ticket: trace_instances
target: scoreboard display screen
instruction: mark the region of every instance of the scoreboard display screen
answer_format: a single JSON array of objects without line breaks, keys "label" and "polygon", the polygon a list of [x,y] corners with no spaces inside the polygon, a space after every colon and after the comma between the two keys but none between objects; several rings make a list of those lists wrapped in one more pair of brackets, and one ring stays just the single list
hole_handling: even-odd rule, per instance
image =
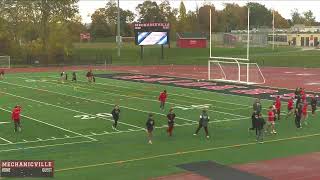
[{"label": "scoreboard display screen", "polygon": [[169,36],[170,24],[168,23],[158,23],[154,22],[152,23],[136,23],[134,24],[135,38],[136,45],[164,45],[169,44]]},{"label": "scoreboard display screen", "polygon": [[43,160],[39,161],[35,161],[31,160],[32,161],[26,160],[19,161],[15,160],[1,160],[0,165],[0,180],[2,176],[3,177],[26,178],[25,177],[37,178],[42,177],[40,178],[50,177],[54,177],[54,161],[47,161]]}]

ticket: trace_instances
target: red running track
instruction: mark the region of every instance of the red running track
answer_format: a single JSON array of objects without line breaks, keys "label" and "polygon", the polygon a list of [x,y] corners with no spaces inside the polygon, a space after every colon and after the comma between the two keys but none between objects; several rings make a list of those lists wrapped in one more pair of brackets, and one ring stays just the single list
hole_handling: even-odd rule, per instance
[{"label": "red running track", "polygon": [[259,162],[232,166],[237,169],[269,178],[273,180],[320,180],[320,152],[316,152],[318,153],[313,153],[291,157],[286,158],[282,158],[271,160]]},{"label": "red running track", "polygon": [[[265,77],[266,82],[263,86],[278,88],[294,89],[297,87],[304,87],[308,91],[320,92],[320,68],[302,68],[280,67],[264,67],[260,69]],[[109,69],[113,71],[150,74],[170,76],[187,78],[200,79],[207,79],[208,73],[207,66],[194,66],[176,65],[172,66],[113,66]]]},{"label": "red running track", "polygon": [[[302,68],[280,67],[264,67],[260,69],[265,76],[266,82],[263,86],[278,88],[294,89],[297,87],[304,87],[308,91],[320,92],[320,68]],[[207,66],[177,65],[172,66],[168,65],[162,66],[109,66],[107,69],[112,71],[136,73],[160,75],[178,77],[197,79],[207,79],[208,75]],[[105,70],[105,67],[101,66],[70,66],[68,67],[51,67],[13,68],[5,71],[10,73],[25,72],[44,72],[53,71],[60,72],[63,70],[67,71],[76,70],[81,70],[96,69]]]}]

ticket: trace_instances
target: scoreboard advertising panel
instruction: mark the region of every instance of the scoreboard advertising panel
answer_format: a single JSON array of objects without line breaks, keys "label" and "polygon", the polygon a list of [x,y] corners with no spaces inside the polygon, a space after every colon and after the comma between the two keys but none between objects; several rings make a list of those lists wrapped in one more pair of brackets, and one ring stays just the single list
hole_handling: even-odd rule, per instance
[{"label": "scoreboard advertising panel", "polygon": [[135,37],[135,41],[136,45],[142,45],[140,46],[147,45],[164,45],[169,44],[169,33],[170,27],[169,23],[159,23],[153,22],[151,23],[135,23],[134,25]]},{"label": "scoreboard advertising panel", "polygon": [[47,178],[54,177],[54,161],[48,160],[1,160],[0,163],[0,180],[2,176],[3,177],[22,178],[25,178],[29,177],[32,178]]}]

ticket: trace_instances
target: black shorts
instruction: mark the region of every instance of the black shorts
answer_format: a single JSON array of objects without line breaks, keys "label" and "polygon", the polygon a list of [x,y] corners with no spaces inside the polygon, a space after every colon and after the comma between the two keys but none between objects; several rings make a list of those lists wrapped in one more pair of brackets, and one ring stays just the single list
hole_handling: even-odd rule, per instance
[{"label": "black shorts", "polygon": [[293,107],[289,108],[288,106],[287,110],[288,108],[288,112],[292,111],[293,109]]},{"label": "black shorts", "polygon": [[153,128],[147,128],[148,133],[152,133],[153,132]]}]

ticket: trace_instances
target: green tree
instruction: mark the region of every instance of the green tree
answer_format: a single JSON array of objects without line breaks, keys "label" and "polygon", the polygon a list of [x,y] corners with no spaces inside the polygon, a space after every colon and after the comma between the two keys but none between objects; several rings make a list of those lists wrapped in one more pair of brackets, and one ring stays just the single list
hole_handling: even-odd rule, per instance
[{"label": "green tree", "polygon": [[281,16],[281,15],[278,11],[274,11],[274,18],[275,28],[289,28],[290,26],[288,20],[287,20]]},{"label": "green tree", "polygon": [[239,5],[232,3],[228,3],[223,5],[225,5],[225,6],[223,10],[219,13],[218,20],[219,21],[218,26],[218,31],[226,32],[230,32],[231,30],[246,29],[247,23],[247,8],[245,7],[240,7]]},{"label": "green tree", "polygon": [[136,9],[137,12],[139,17],[138,20],[138,21],[143,22],[164,22],[165,20],[164,16],[161,13],[160,9],[158,5],[155,1],[145,0],[147,1],[145,1],[137,6]]},{"label": "green tree", "polygon": [[257,28],[262,26],[271,27],[272,25],[272,12],[265,7],[264,5],[258,3],[250,2],[252,3],[247,3],[247,7],[250,7],[250,27],[252,27]]},{"label": "green tree", "polygon": [[307,26],[311,26],[316,25],[316,23],[315,16],[314,16],[312,11],[310,10],[308,11],[307,11],[303,13],[304,17],[304,21],[305,19],[304,24]]},{"label": "green tree", "polygon": [[203,6],[199,8],[198,20],[199,24],[199,30],[203,32],[209,32],[210,20],[210,18],[209,13],[211,8],[211,15],[212,31],[216,31],[218,27],[217,26],[218,19],[217,14],[218,14],[216,10],[215,9],[214,5],[212,5],[206,4],[208,5],[203,5]]},{"label": "green tree", "polygon": [[184,4],[182,0],[180,3],[179,10],[178,22],[178,26],[177,31],[182,32],[186,31],[187,22],[187,18],[186,9]]},{"label": "green tree", "polygon": [[291,13],[291,20],[293,25],[296,24],[304,24],[305,20],[304,19],[298,11],[298,9],[294,9]]}]

